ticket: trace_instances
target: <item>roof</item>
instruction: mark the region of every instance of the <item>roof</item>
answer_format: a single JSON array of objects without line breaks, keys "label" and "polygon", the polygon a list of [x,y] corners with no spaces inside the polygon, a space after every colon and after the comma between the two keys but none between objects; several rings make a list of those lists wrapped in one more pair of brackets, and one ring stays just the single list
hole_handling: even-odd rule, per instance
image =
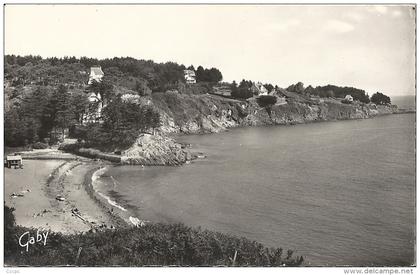
[{"label": "roof", "polygon": [[93,100],[97,101],[96,100],[100,101],[101,99],[100,93],[97,94],[93,92],[91,92],[88,98],[89,98],[89,100],[93,101]]},{"label": "roof", "polygon": [[104,75],[104,74],[100,66],[96,66],[98,67],[91,67],[91,74],[94,73],[92,74],[99,75]]},{"label": "roof", "polygon": [[184,70],[184,74],[189,75],[194,75],[195,77],[195,73],[194,70]]},{"label": "roof", "polygon": [[17,160],[22,160],[22,157],[19,155],[13,156],[15,155],[10,155],[6,157],[7,162],[8,161]]}]

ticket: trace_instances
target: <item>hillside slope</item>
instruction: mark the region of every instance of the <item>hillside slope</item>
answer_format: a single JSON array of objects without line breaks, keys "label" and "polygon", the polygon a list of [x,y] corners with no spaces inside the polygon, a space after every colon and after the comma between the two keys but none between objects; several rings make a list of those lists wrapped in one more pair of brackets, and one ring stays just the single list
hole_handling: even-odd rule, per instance
[{"label": "hillside slope", "polygon": [[152,95],[152,103],[160,110],[162,123],[161,131],[165,133],[195,134],[200,133],[214,133],[222,131],[232,127],[247,126],[278,125],[296,124],[320,121],[355,119],[360,119],[369,118],[378,115],[390,114],[398,112],[397,106],[377,106],[370,104],[357,103],[349,104],[344,104],[337,100],[327,100],[296,98],[288,98],[286,104],[280,105],[275,105],[268,108],[260,107],[255,100],[243,101],[229,99],[213,95],[190,95],[180,94],[174,91],[163,93],[157,93]]}]

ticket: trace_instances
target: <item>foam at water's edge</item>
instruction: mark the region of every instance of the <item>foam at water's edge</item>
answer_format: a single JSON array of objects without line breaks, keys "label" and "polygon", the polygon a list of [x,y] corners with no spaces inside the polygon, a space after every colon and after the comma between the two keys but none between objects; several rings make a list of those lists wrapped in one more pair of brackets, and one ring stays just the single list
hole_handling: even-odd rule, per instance
[{"label": "foam at water's edge", "polygon": [[114,201],[109,197],[98,191],[96,191],[99,195],[106,199],[109,204],[123,211],[127,211],[124,207],[120,206],[117,202]]},{"label": "foam at water's edge", "polygon": [[94,183],[108,170],[108,167],[103,167],[97,170],[93,173],[91,178],[92,184],[94,187]]},{"label": "foam at water's edge", "polygon": [[104,173],[107,171],[108,167],[104,167],[99,169],[92,174],[91,181],[93,189],[95,192],[105,199],[106,199],[109,204],[121,210],[126,212],[127,210],[109,197],[110,196],[107,196],[101,192],[97,190],[97,184],[96,184]]}]

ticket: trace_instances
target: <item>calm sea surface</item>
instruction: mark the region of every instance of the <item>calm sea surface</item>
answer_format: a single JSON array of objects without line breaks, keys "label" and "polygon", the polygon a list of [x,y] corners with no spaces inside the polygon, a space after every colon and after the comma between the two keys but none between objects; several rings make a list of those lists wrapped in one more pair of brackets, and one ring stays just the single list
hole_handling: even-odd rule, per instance
[{"label": "calm sea surface", "polygon": [[178,222],[247,237],[267,245],[292,249],[306,258],[306,265],[406,265],[414,263],[415,229],[415,113],[379,117],[372,119],[345,121],[278,127],[242,128],[219,134],[181,137],[182,141],[191,143],[195,150],[205,153],[209,157],[181,167],[114,167],[107,170],[98,183],[97,188],[128,210],[133,216],[156,222]]},{"label": "calm sea surface", "polygon": [[416,99],[414,95],[412,96],[395,96],[391,97],[391,103],[396,105],[401,108],[408,109],[415,109],[415,105]]}]

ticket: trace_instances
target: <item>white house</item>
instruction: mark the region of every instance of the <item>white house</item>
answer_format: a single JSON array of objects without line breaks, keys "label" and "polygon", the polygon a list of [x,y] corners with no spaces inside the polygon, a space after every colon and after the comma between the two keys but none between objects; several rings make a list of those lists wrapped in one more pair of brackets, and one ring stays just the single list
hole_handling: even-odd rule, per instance
[{"label": "white house", "polygon": [[252,88],[251,88],[254,94],[259,95],[257,96],[264,95],[268,95],[268,90],[265,88],[261,82],[256,82],[258,83],[253,83]]},{"label": "white house", "polygon": [[184,70],[184,77],[187,84],[191,84],[196,83],[196,75],[194,71],[195,70]]},{"label": "white house", "polygon": [[104,75],[104,73],[99,65],[95,67],[91,67],[91,71],[90,72],[88,84],[90,85],[94,80],[98,82],[100,82],[102,79]]},{"label": "white house", "polygon": [[102,110],[104,106],[103,103],[100,93],[95,94],[94,92],[91,92],[88,97],[89,103],[90,101],[91,105],[96,104],[97,104],[96,110],[92,110],[91,107],[87,111],[83,118],[83,124],[97,122],[101,122]]},{"label": "white house", "polygon": [[350,95],[346,95],[345,97],[345,101],[346,100],[350,102],[353,102],[353,97]]},{"label": "white house", "polygon": [[9,169],[10,168],[13,166],[15,168],[23,168],[22,159],[21,155],[8,155],[6,158],[6,165]]},{"label": "white house", "polygon": [[98,102],[102,100],[100,93],[96,94],[93,91],[89,96],[88,98],[89,102],[93,103]]}]

